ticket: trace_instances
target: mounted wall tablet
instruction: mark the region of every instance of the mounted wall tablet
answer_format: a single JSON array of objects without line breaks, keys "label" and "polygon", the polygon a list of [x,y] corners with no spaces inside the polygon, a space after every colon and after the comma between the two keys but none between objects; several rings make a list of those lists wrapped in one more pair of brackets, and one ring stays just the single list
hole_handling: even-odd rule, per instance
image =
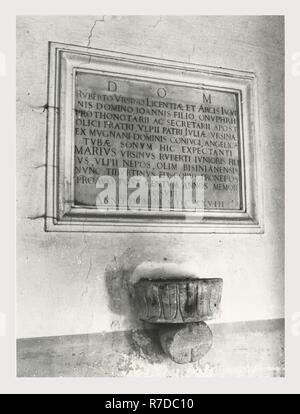
[{"label": "mounted wall tablet", "polygon": [[47,179],[47,207],[46,230],[51,231],[144,232],[240,233],[258,233],[263,232],[259,164],[257,107],[255,74],[210,67],[60,44],[50,43]]}]

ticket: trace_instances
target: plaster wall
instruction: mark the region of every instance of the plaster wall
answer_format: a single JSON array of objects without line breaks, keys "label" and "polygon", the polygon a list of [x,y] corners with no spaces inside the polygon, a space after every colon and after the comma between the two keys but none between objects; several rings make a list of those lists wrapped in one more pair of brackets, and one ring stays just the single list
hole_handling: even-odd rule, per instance
[{"label": "plaster wall", "polygon": [[[17,241],[18,272],[17,283],[17,336],[21,338],[78,334],[124,330],[137,326],[131,314],[125,287],[126,281],[136,266],[143,261],[193,263],[198,266],[203,277],[222,277],[224,281],[221,322],[226,322],[282,318],[284,314],[284,110],[284,22],[282,17],[254,16],[181,16],[140,16],[28,17],[20,16],[17,20]],[[262,153],[262,178],[264,199],[265,234],[226,234],[156,234],[45,233],[44,229],[45,197],[46,112],[43,108],[47,101],[48,40],[60,42],[240,70],[254,71],[258,78],[260,137]]]}]

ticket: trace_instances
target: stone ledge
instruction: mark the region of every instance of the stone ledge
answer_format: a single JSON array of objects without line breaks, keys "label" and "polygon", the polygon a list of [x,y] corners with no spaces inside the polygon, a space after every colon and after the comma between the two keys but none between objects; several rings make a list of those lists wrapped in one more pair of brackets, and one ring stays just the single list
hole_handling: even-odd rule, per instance
[{"label": "stone ledge", "polygon": [[23,339],[17,340],[17,377],[170,377],[213,377],[217,378],[252,377],[284,377],[284,319],[279,320],[270,320],[217,324],[210,324],[214,339],[213,347],[203,359],[194,363],[179,365],[171,361],[164,353],[157,339],[157,334],[155,330],[142,330],[81,335]]}]

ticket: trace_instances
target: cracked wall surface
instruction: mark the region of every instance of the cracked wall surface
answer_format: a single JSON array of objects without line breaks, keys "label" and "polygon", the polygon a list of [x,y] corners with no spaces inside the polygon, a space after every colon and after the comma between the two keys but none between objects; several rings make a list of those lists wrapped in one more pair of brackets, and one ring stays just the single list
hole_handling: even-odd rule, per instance
[{"label": "cracked wall surface", "polygon": [[[284,135],[284,35],[281,17],[157,16],[106,16],[36,17],[18,17],[17,26],[17,200],[18,311],[17,320],[19,338],[78,334],[136,329],[138,324],[130,310],[127,287],[127,281],[135,266],[144,261],[197,262],[203,277],[222,277],[224,281],[221,322],[280,318],[284,316],[283,301],[284,296],[283,259],[284,248],[283,237]],[[265,209],[265,234],[246,235],[190,234],[154,235],[148,234],[44,233],[45,197],[48,41],[53,41],[104,49],[241,70],[254,71],[258,78],[260,133]]]}]

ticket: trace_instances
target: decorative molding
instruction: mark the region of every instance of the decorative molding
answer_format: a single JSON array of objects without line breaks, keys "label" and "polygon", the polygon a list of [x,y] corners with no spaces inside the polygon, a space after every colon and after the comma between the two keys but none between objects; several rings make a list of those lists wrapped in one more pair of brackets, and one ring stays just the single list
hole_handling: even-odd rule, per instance
[{"label": "decorative molding", "polygon": [[[48,115],[47,148],[47,174],[46,231],[108,232],[197,233],[263,233],[262,194],[261,186],[257,91],[256,78],[254,73],[199,65],[115,52],[50,42],[49,51]],[[74,206],[73,184],[74,122],[74,106],[75,75],[77,71],[114,76],[189,87],[206,88],[234,93],[238,96],[239,108],[243,210],[206,210],[203,218],[196,213],[176,212],[100,211],[96,209]]]}]

